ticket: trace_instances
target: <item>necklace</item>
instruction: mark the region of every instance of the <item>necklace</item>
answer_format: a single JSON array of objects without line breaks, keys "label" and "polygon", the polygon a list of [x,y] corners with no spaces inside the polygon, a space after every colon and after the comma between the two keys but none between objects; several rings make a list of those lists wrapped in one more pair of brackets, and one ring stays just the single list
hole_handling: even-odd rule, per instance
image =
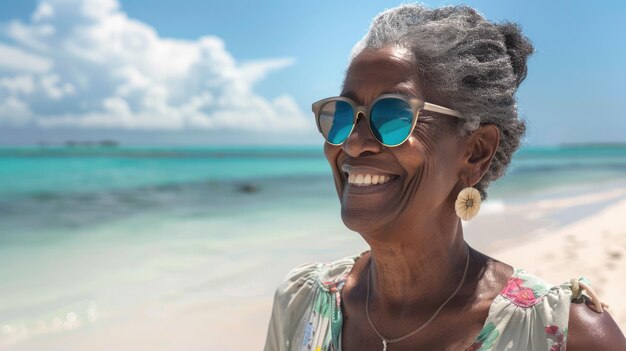
[{"label": "necklace", "polygon": [[370,317],[369,310],[370,281],[371,265],[368,267],[367,286],[366,311],[366,315],[370,324],[372,328],[375,332],[381,339],[383,346],[383,351],[387,351],[387,344],[393,343],[401,341],[417,333],[422,330],[433,321],[443,308],[458,292],[462,286],[465,280],[468,269],[470,256],[469,253],[469,248],[466,244],[467,257],[463,274],[461,280],[459,284],[450,296],[444,301],[430,318],[426,322],[416,329],[409,333],[403,336],[394,339],[383,337],[378,330],[374,325]]}]

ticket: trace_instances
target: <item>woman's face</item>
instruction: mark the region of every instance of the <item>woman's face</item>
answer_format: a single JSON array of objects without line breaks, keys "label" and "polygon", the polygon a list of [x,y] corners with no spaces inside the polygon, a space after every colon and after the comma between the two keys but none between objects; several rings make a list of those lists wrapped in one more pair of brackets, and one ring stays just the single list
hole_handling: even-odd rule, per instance
[{"label": "woman's face", "polygon": [[[455,217],[454,200],[461,187],[459,176],[464,150],[463,142],[465,138],[457,135],[455,118],[426,112],[426,116],[421,112],[417,125],[407,141],[398,147],[384,147],[373,137],[364,118],[360,118],[351,135],[341,146],[335,146],[325,143],[324,151],[333,171],[336,188],[340,199],[342,219],[348,228],[366,235],[392,235],[393,230],[403,226],[414,226],[417,221],[433,221],[446,220],[449,215]],[[444,99],[436,97],[415,73],[416,61],[410,53],[400,47],[387,47],[382,49],[365,51],[353,60],[347,72],[342,95],[350,98],[360,105],[368,105],[379,95],[389,93],[400,93],[443,106],[449,106]],[[384,184],[361,186],[349,183],[349,173],[360,174],[365,178],[369,175],[388,176],[391,180]]]}]

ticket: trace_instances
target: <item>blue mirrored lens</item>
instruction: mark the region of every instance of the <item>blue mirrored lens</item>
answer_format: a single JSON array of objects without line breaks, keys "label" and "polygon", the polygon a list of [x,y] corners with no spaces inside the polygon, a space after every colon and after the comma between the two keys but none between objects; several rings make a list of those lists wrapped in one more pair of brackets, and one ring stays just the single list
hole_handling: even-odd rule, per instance
[{"label": "blue mirrored lens", "polygon": [[333,101],[325,104],[320,111],[319,120],[321,130],[323,135],[330,143],[337,144],[343,143],[348,137],[353,127],[353,120],[354,114],[352,106],[348,103],[344,101]]},{"label": "blue mirrored lens", "polygon": [[384,98],[377,101],[370,111],[370,127],[377,139],[386,145],[395,146],[400,144],[408,137],[412,130],[412,123],[413,113],[410,105],[404,100],[396,98]]}]

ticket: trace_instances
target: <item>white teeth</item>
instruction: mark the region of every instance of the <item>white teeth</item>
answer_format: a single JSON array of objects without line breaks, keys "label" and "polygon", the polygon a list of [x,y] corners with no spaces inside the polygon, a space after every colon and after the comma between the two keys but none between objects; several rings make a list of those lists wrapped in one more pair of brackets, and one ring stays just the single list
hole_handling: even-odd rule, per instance
[{"label": "white teeth", "polygon": [[356,179],[356,175],[354,174],[350,174],[349,177],[348,181],[350,184],[354,184]]},{"label": "white teeth", "polygon": [[379,176],[377,175],[373,175],[372,178],[372,184],[376,185],[377,184],[379,183]]},{"label": "white teeth", "polygon": [[363,180],[364,178],[362,174],[358,174],[356,177],[355,184],[357,185],[361,185],[363,184]]},{"label": "white teeth", "polygon": [[359,186],[366,186],[380,184],[384,184],[390,181],[391,177],[389,175],[355,174],[349,174],[348,181],[349,184]]}]

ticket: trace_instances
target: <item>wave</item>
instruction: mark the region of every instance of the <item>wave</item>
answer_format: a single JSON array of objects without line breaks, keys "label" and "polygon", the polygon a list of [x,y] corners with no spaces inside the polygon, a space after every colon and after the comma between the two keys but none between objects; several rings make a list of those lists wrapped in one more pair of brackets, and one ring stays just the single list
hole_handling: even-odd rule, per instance
[{"label": "wave", "polygon": [[237,180],[215,180],[139,187],[127,189],[89,192],[34,192],[10,196],[0,199],[0,233],[11,236],[24,231],[35,232],[41,229],[78,229],[139,215],[156,215],[163,213],[170,217],[198,217],[217,218],[226,213],[249,211],[270,207],[280,208],[315,199],[334,199],[334,186],[329,176],[302,176],[300,177],[272,177],[245,181]]},{"label": "wave", "polygon": [[82,147],[38,147],[0,148],[0,157],[25,158],[71,158],[75,157],[104,158],[173,159],[203,159],[236,158],[279,158],[283,159],[298,158],[323,158],[322,147],[293,148],[256,148],[252,149],[226,148],[175,148],[171,149],[165,148],[104,148]]}]

